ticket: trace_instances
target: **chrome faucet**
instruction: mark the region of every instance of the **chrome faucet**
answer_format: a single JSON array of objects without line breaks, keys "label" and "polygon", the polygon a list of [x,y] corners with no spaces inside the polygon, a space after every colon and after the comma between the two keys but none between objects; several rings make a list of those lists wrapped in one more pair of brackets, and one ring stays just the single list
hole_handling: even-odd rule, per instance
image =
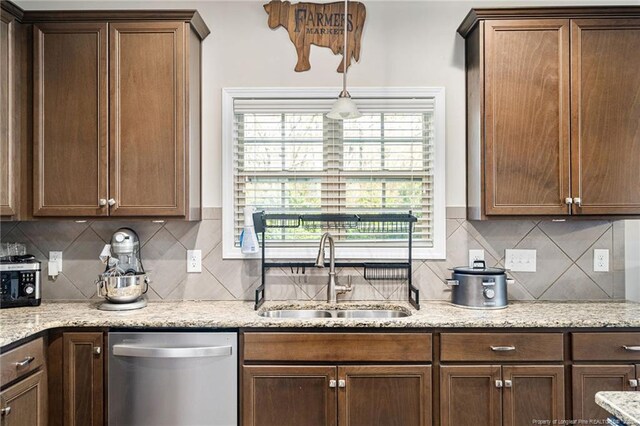
[{"label": "chrome faucet", "polygon": [[327,239],[329,240],[330,254],[329,282],[327,292],[327,303],[337,303],[337,294],[341,294],[352,291],[351,285],[337,285],[335,277],[336,276],[335,267],[335,246],[333,238],[329,232],[325,232],[321,237],[319,250],[316,261],[315,266],[322,269],[325,265],[325,247]]}]

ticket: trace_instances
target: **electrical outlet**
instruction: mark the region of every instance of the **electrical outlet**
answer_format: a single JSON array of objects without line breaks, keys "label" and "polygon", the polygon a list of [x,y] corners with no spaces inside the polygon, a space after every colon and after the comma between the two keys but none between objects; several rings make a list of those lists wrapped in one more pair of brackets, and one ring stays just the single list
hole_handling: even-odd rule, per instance
[{"label": "electrical outlet", "polygon": [[594,261],[593,268],[594,272],[609,272],[609,249],[594,249]]},{"label": "electrical outlet", "polygon": [[59,271],[60,273],[62,270],[63,265],[62,260],[63,252],[61,251],[50,251],[49,254],[49,262],[53,262],[56,263],[58,272]]},{"label": "electrical outlet", "polygon": [[202,255],[201,250],[187,250],[187,273],[202,273]]},{"label": "electrical outlet", "polygon": [[512,271],[521,272],[536,272],[536,250],[510,249],[505,249],[505,268]]},{"label": "electrical outlet", "polygon": [[469,258],[469,267],[473,267],[474,260],[475,261],[484,261],[484,257],[485,255],[484,250],[480,249],[472,249],[474,250],[469,250],[469,254],[468,252]]}]

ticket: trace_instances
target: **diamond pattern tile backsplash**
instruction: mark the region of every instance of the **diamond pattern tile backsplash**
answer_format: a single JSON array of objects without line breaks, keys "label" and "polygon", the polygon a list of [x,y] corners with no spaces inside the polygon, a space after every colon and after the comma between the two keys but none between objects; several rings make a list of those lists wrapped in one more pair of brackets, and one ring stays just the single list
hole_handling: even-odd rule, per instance
[{"label": "diamond pattern tile backsplash", "polygon": [[[124,226],[133,227],[141,238],[143,261],[152,281],[148,295],[151,300],[199,299],[210,300],[253,300],[254,292],[260,281],[260,265],[258,260],[222,260],[220,209],[213,209],[212,219],[196,222],[170,221],[159,223],[148,221],[98,221],[79,223],[72,221],[4,222],[0,224],[1,240],[5,242],[22,242],[27,244],[28,250],[43,262],[43,299],[48,300],[82,300],[96,297],[95,279],[104,269],[97,256],[115,229]],[[486,263],[492,266],[503,266],[505,248],[537,249],[537,273],[513,272],[514,284],[509,286],[509,297],[513,300],[603,300],[624,298],[624,221],[581,221],[563,222],[522,220],[473,222],[452,218],[447,220],[447,259],[435,261],[413,261],[413,282],[420,290],[421,300],[445,300],[450,298],[445,281],[451,274],[450,268],[468,263],[468,249],[484,249]],[[323,300],[326,296],[327,270],[309,268],[304,275],[293,270],[269,270],[267,281],[267,298],[273,300]],[[406,283],[365,280],[360,269],[343,267],[338,274],[338,283],[350,277],[355,290],[339,297],[343,300],[406,300]],[[47,276],[46,256],[50,250],[63,250],[63,273],[53,280]],[[202,249],[203,267],[201,274],[186,274],[186,249]],[[593,252],[596,248],[610,250],[610,272],[593,272]]]}]

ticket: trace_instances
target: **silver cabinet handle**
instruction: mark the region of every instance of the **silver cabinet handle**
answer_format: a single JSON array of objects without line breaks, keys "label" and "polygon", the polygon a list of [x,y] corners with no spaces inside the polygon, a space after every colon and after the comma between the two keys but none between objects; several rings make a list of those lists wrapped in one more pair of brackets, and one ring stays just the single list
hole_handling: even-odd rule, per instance
[{"label": "silver cabinet handle", "polygon": [[514,351],[516,350],[515,346],[491,346],[491,350],[497,352],[503,352]]},{"label": "silver cabinet handle", "polygon": [[21,361],[15,363],[16,368],[19,369],[27,366],[32,362],[33,362],[35,358],[31,356],[29,356],[27,357]]},{"label": "silver cabinet handle", "polygon": [[573,199],[573,202],[579,207],[581,207],[581,204],[582,202],[580,197],[577,197]]},{"label": "silver cabinet handle", "polygon": [[495,384],[496,388],[502,388],[503,386],[503,381],[501,380],[495,380]]},{"label": "silver cabinet handle", "polygon": [[1,409],[0,410],[0,415],[4,417],[4,416],[9,415],[11,411],[11,407],[9,406],[8,406]]},{"label": "silver cabinet handle", "polygon": [[99,200],[99,206],[102,207],[106,206],[107,204],[107,199],[102,198],[100,199]]},{"label": "silver cabinet handle", "polygon": [[338,380],[338,387],[341,388],[345,388],[346,386],[346,381],[341,379],[342,380]]},{"label": "silver cabinet handle", "polygon": [[511,388],[512,386],[512,381],[510,380],[505,380],[504,383],[504,387],[507,388]]},{"label": "silver cabinet handle", "polygon": [[228,356],[232,355],[232,346],[194,347],[153,347],[133,345],[117,344],[113,346],[113,356],[132,357],[157,358],[186,358],[213,357]]},{"label": "silver cabinet handle", "polygon": [[111,206],[115,205],[116,204],[116,200],[112,198],[111,197],[108,201],[108,205]]},{"label": "silver cabinet handle", "polygon": [[93,353],[96,355],[100,355],[101,353],[101,347],[99,346],[97,346],[93,348]]},{"label": "silver cabinet handle", "polygon": [[336,380],[330,380],[329,383],[329,387],[331,388],[335,388],[336,386]]},{"label": "silver cabinet handle", "polygon": [[566,197],[564,201],[565,203],[565,204],[569,205],[573,204],[573,199],[571,197],[567,197],[567,199]]},{"label": "silver cabinet handle", "polygon": [[457,286],[459,285],[459,281],[458,280],[454,280],[448,279],[447,278],[446,283],[449,286]]},{"label": "silver cabinet handle", "polygon": [[629,346],[627,345],[623,345],[622,348],[628,351],[640,351],[640,345],[633,345]]},{"label": "silver cabinet handle", "polygon": [[637,379],[630,379],[629,381],[629,385],[631,388],[635,388],[638,387],[638,383],[639,384]]}]

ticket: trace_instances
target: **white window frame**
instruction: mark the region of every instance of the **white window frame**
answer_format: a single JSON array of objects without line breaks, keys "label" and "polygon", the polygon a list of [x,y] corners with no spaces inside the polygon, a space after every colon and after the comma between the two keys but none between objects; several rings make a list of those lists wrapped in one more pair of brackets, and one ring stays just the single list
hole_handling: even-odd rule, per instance
[{"label": "white window frame", "polygon": [[[234,102],[235,98],[283,98],[294,99],[335,98],[341,89],[337,87],[299,88],[237,88],[222,88],[222,238],[224,259],[241,259],[260,258],[260,253],[248,255],[241,253],[240,248],[234,245],[234,191],[233,148]],[[445,146],[445,87],[368,87],[366,88],[349,88],[350,93],[357,103],[357,98],[434,98],[434,145],[433,218],[433,247],[413,247],[412,259],[446,259]],[[398,259],[407,258],[407,248],[401,247],[390,248],[341,247],[337,244],[335,257],[345,259]],[[317,247],[267,247],[266,257],[274,259],[295,259],[314,258],[317,254]]]}]

